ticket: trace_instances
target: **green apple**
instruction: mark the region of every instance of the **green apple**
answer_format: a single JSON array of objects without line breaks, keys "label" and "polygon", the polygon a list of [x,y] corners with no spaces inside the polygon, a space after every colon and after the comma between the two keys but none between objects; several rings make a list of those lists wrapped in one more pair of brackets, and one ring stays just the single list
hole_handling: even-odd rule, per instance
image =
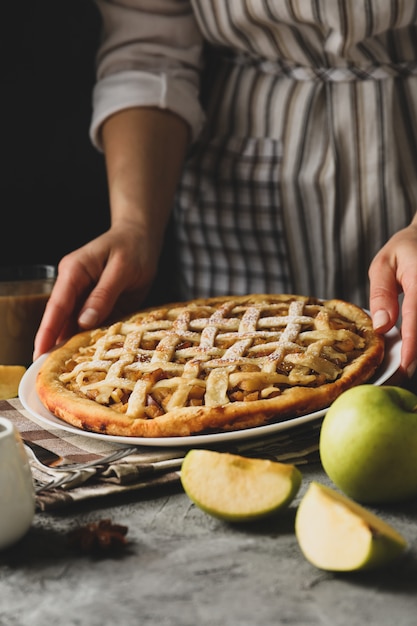
[{"label": "green apple", "polygon": [[227,521],[242,522],[266,517],[289,505],[299,490],[303,478],[296,466],[263,459],[254,459],[228,453],[201,449],[191,449],[185,456],[181,469],[181,481],[186,494],[194,503],[208,514]]},{"label": "green apple", "polygon": [[402,501],[417,497],[417,396],[411,392],[402,388],[393,386],[376,386],[368,384],[354,387],[344,392],[332,403],[325,416],[321,430],[319,446],[322,465],[328,476],[339,489],[358,502],[367,503],[385,503]]},{"label": "green apple", "polygon": [[399,556],[407,547],[406,539],[387,523],[346,496],[316,482],[311,482],[298,507],[295,522],[295,532],[301,550],[307,560],[318,568],[329,571],[354,571],[381,567]]}]

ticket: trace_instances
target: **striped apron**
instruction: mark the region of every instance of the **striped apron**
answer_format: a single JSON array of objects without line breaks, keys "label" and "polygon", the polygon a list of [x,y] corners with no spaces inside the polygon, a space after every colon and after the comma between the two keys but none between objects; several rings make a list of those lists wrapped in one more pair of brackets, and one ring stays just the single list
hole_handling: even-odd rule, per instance
[{"label": "striped apron", "polygon": [[228,294],[290,292],[327,298],[340,297],[364,306],[368,306],[368,268],[373,257],[390,236],[410,222],[417,206],[417,0],[192,0],[196,19],[207,43],[207,61],[202,97],[207,116],[205,130],[190,151],[174,207],[181,299]]}]

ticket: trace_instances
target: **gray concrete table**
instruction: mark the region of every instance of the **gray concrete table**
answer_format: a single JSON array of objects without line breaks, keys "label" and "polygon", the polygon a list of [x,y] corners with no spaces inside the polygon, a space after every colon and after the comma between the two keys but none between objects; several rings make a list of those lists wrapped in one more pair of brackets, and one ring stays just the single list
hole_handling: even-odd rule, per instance
[{"label": "gray concrete table", "polygon": [[[166,493],[149,494],[145,499],[131,496],[76,508],[65,514],[37,513],[30,531],[16,546],[0,553],[0,626],[61,626],[106,626],[111,624],[150,626],[243,626],[292,624],[298,626],[414,626],[417,621],[417,501],[404,505],[372,509],[402,532],[411,544],[403,558],[383,571],[345,575],[323,572],[310,565],[301,554],[294,533],[294,516],[297,504],[312,479],[330,484],[319,464],[301,467],[304,480],[297,498],[284,514],[264,522],[242,526],[233,526],[210,517],[194,506],[179,487]],[[128,526],[128,547],[118,554],[99,557],[74,551],[68,544],[68,533],[79,525],[104,519]]]}]

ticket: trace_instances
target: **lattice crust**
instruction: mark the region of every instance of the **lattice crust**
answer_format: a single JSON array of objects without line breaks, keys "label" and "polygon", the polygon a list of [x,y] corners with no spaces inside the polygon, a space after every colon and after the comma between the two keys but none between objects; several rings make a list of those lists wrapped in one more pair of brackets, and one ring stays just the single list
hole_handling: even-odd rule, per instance
[{"label": "lattice crust", "polygon": [[359,308],[338,300],[326,301],[290,295],[255,295],[243,297],[206,299],[174,304],[140,312],[130,318],[91,332],[81,333],[50,354],[41,369],[37,382],[39,396],[46,406],[59,417],[85,429],[116,434],[147,436],[178,436],[211,430],[219,431],[253,426],[325,407],[347,387],[368,380],[382,361],[384,349],[383,338],[374,333],[369,316]]}]

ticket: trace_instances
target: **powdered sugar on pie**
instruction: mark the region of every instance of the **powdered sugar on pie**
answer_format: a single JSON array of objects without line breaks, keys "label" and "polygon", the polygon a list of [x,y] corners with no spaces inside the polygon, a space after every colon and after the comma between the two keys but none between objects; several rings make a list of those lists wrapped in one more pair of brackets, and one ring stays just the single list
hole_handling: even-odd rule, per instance
[{"label": "powdered sugar on pie", "polygon": [[341,300],[324,300],[292,295],[250,295],[239,297],[222,297],[170,304],[146,310],[106,327],[78,334],[50,353],[40,369],[36,382],[38,394],[43,404],[59,418],[84,430],[112,435],[143,437],[171,437],[251,428],[291,418],[325,408],[346,388],[369,381],[384,357],[384,338],[373,331],[371,319],[362,309]]}]

